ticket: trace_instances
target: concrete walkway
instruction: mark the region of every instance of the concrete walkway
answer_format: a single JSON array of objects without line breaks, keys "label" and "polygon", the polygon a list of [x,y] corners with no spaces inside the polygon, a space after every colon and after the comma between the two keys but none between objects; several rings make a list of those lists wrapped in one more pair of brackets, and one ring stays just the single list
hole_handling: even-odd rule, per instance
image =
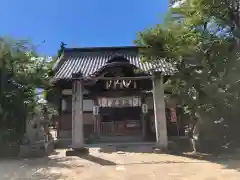
[{"label": "concrete walkway", "polygon": [[90,155],[81,158],[79,157],[65,157],[65,150],[59,150],[53,155],[49,157],[36,159],[14,160],[5,160],[0,161],[0,180],[26,180],[30,179],[41,180],[72,180],[76,179],[87,180],[136,180],[134,179],[143,180],[149,179],[152,180],[183,180],[187,179],[200,180],[240,180],[240,160],[221,160],[214,162],[192,159],[184,157],[162,154],[141,153],[123,152],[99,153],[98,149],[94,148],[91,148]]}]

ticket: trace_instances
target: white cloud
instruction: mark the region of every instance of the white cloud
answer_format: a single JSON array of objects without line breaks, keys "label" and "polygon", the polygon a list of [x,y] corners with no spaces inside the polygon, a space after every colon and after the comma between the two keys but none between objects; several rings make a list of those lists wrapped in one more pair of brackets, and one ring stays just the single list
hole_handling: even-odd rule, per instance
[{"label": "white cloud", "polygon": [[181,6],[185,1],[186,0],[177,0],[174,4],[173,2],[172,8],[176,8]]}]

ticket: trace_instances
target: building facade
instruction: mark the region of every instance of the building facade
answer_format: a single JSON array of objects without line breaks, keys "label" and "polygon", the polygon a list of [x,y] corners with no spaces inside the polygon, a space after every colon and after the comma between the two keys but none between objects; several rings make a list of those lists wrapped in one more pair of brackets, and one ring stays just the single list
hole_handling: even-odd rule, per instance
[{"label": "building facade", "polygon": [[111,137],[117,141],[117,139],[125,139],[136,141],[145,141],[156,140],[160,146],[166,146],[168,134],[179,135],[180,131],[176,125],[177,120],[176,113],[176,106],[173,101],[167,99],[167,94],[172,92],[164,92],[164,83],[176,70],[172,65],[164,60],[159,60],[157,64],[143,63],[139,54],[140,47],[102,47],[98,48],[65,48],[61,57],[59,57],[53,69],[54,75],[52,81],[52,85],[59,90],[59,116],[57,117],[58,125],[58,134],[59,138],[71,138],[73,147],[80,147],[88,140],[96,140],[102,137]]}]

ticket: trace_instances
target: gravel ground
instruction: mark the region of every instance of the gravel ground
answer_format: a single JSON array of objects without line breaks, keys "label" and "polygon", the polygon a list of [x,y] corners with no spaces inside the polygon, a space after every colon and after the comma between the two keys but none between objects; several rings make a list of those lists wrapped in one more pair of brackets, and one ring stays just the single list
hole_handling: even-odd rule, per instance
[{"label": "gravel ground", "polygon": [[148,179],[151,180],[155,179],[162,180],[183,180],[187,179],[202,180],[240,180],[240,160],[222,160],[217,163],[209,162],[210,161],[197,160],[183,157],[164,154],[136,153],[123,153],[119,152],[109,153],[99,153],[97,149],[90,149],[90,155],[83,158],[77,157],[65,157],[65,150],[59,150],[52,156],[44,158],[19,160],[0,160],[0,180],[27,180],[31,179],[40,180],[64,180],[62,179],[71,180],[77,179],[86,180],[128,180],[132,179],[144,180]]}]

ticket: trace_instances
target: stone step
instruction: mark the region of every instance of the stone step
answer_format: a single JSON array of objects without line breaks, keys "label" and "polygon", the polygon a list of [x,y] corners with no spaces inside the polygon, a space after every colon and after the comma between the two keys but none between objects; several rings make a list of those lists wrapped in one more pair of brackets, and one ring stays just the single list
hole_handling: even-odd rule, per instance
[{"label": "stone step", "polygon": [[132,142],[143,142],[143,140],[141,136],[102,136],[99,138],[92,138],[90,141],[90,143],[117,143]]}]

